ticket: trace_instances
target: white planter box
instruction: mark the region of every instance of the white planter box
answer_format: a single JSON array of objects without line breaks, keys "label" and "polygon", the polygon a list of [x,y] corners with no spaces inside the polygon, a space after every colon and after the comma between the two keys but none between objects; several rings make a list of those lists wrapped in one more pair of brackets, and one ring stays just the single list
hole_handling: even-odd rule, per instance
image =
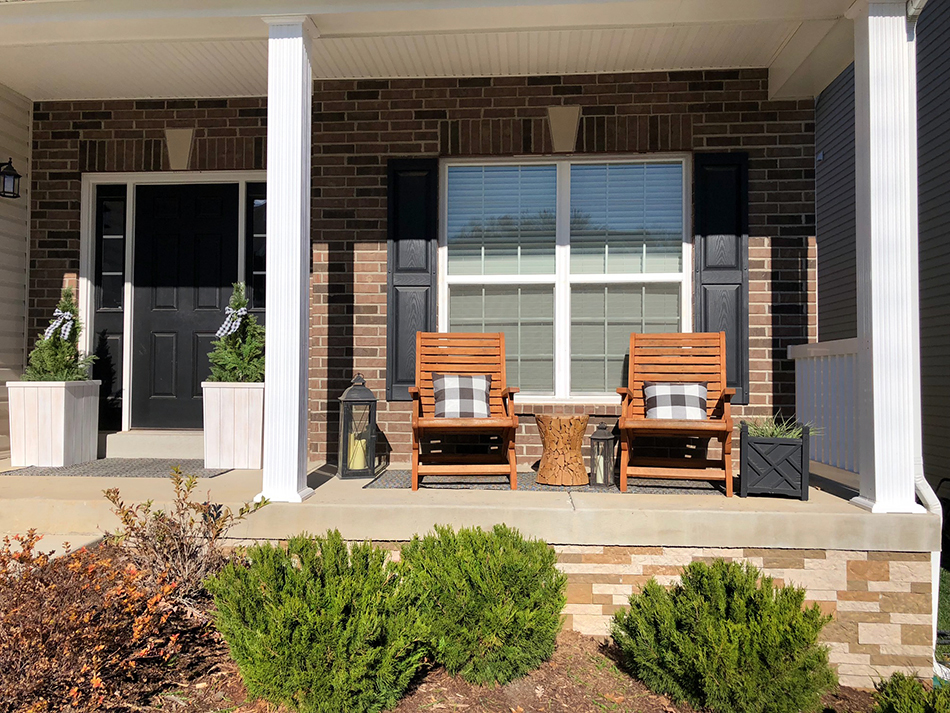
[{"label": "white planter box", "polygon": [[13,466],[62,467],[91,461],[97,459],[100,380],[51,382],[8,381],[11,457]]},{"label": "white planter box", "polygon": [[211,469],[262,469],[264,402],[264,383],[203,382],[203,423],[205,467]]}]

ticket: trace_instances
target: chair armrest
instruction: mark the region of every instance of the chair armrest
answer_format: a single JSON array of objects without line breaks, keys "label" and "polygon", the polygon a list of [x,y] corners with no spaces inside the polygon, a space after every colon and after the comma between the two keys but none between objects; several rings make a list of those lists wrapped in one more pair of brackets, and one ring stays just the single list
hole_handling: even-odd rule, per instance
[{"label": "chair armrest", "polygon": [[419,417],[421,417],[422,413],[421,393],[418,386],[409,386],[408,391],[414,403],[414,407],[412,410],[412,422],[414,428]]},{"label": "chair armrest", "polygon": [[516,387],[507,387],[502,390],[501,395],[506,413],[507,416],[511,418],[514,424],[517,425],[517,416],[514,412],[512,406],[515,394],[519,393],[520,389]]},{"label": "chair armrest", "polygon": [[721,393],[719,401],[717,405],[717,410],[720,410],[721,416],[724,420],[731,421],[731,399],[736,393],[736,389],[732,388],[725,388]]},{"label": "chair armrest", "polygon": [[628,387],[618,387],[615,392],[623,397],[631,397],[631,399],[633,395],[632,390]]}]

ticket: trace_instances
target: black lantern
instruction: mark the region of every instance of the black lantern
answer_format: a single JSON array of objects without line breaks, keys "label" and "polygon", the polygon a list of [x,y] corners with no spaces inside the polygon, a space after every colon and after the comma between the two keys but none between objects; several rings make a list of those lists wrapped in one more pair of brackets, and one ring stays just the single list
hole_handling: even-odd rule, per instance
[{"label": "black lantern", "polygon": [[376,473],[376,416],[377,400],[373,393],[365,386],[365,381],[361,374],[357,374],[352,380],[351,385],[340,397],[340,423],[339,466],[338,474],[342,478],[363,478],[374,477]]},{"label": "black lantern", "polygon": [[12,163],[12,157],[5,163],[0,163],[0,197],[17,199],[21,196],[19,191],[21,175],[17,172]]},{"label": "black lantern", "polygon": [[605,423],[600,423],[590,438],[590,472],[589,485],[594,486],[607,486],[613,484],[615,443],[614,437]]}]

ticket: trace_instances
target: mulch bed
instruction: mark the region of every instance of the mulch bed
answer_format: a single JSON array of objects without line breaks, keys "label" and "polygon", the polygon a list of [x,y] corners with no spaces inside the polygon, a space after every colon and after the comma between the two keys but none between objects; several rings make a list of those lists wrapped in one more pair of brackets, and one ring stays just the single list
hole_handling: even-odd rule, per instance
[{"label": "mulch bed", "polygon": [[[477,687],[450,676],[442,669],[434,669],[425,674],[395,709],[394,713],[430,713],[435,710],[456,713],[602,713],[606,711],[637,713],[698,713],[687,704],[675,704],[665,697],[655,694],[620,670],[614,658],[614,650],[592,638],[572,632],[561,632],[553,659],[527,676],[506,686]],[[236,665],[228,658],[226,649],[215,634],[206,641],[205,653],[209,660],[197,677],[170,684],[138,710],[184,713],[287,713],[261,701],[248,701]],[[825,713],[868,713],[873,710],[873,698],[869,692],[842,687],[839,691],[824,698]]]}]

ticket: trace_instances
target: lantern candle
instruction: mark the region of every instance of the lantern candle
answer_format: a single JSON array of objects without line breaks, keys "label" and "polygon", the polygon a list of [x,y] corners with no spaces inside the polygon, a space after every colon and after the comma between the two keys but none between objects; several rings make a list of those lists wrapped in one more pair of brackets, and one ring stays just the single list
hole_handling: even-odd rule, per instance
[{"label": "lantern candle", "polygon": [[368,444],[363,432],[359,433],[349,433],[348,451],[349,457],[348,467],[352,470],[364,470],[367,466],[367,448]]}]

